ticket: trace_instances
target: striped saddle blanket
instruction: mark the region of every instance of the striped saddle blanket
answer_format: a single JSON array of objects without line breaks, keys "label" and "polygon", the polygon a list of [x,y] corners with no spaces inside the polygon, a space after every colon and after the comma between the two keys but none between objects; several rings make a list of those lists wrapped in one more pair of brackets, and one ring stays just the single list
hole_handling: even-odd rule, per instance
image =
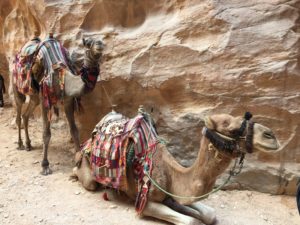
[{"label": "striped saddle blanket", "polygon": [[[139,115],[132,119],[127,118],[118,113],[112,112],[103,118],[96,126],[92,134],[92,137],[81,146],[81,150],[90,156],[91,170],[97,182],[109,187],[120,190],[126,191],[128,187],[126,174],[126,170],[129,166],[133,167],[138,191],[140,192],[144,189],[149,189],[150,182],[145,184],[146,173],[151,174],[153,166],[152,163],[152,157],[155,152],[158,141],[158,137],[156,131],[143,115]],[[144,206],[141,207],[136,204],[136,208],[138,212],[142,210]],[[141,202],[139,198],[136,202]],[[136,198],[143,195],[139,194]]]},{"label": "striped saddle blanket", "polygon": [[[19,53],[16,55],[14,73],[14,83],[18,91],[23,94],[30,95],[37,91],[33,89],[33,85],[34,80],[31,69],[33,62],[33,58],[35,53],[37,53],[36,57],[42,60],[44,71],[43,78],[38,85],[36,81],[36,85],[38,89],[40,88],[43,95],[43,103],[46,108],[50,108],[58,102],[58,99],[62,99],[64,92],[64,77],[66,70],[71,71],[74,75],[74,68],[70,59],[68,51],[62,46],[60,42],[53,38],[48,38],[42,42],[38,39],[34,39],[26,43]],[[59,83],[59,90],[54,90],[54,76],[56,76]]]},{"label": "striped saddle blanket", "polygon": [[[59,99],[63,100],[64,94],[64,87],[65,73],[67,70],[72,71],[72,64],[67,51],[61,44],[60,42],[53,38],[49,38],[42,42],[39,47],[38,58],[42,59],[44,70],[44,77],[40,83],[43,97],[43,103],[46,108],[50,109],[54,105],[56,105]],[[59,90],[55,90],[54,81],[55,76],[59,84]]]}]

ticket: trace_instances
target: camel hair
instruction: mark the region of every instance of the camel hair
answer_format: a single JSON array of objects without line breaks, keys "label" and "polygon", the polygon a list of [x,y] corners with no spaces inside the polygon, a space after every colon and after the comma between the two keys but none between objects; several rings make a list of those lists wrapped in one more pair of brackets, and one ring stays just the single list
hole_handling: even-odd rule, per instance
[{"label": "camel hair", "polygon": [[[70,70],[66,70],[64,77],[64,90],[61,90],[59,86],[59,79],[58,74],[53,76],[53,88],[58,99],[63,95],[63,105],[66,117],[68,121],[71,136],[75,146],[75,162],[81,159],[81,155],[77,154],[80,149],[79,133],[74,119],[75,103],[75,99],[91,91],[87,78],[83,76],[82,72],[80,77],[75,75]],[[43,125],[43,151],[42,170],[41,174],[46,175],[53,173],[49,167],[48,154],[48,148],[51,136],[50,121],[48,115],[50,109],[45,107],[44,102],[44,97],[37,89],[33,94],[29,95],[29,102],[27,107],[22,116],[25,131],[26,145],[26,150],[32,150],[31,142],[28,131],[28,125],[29,117],[41,101]],[[97,71],[94,80],[97,80],[99,73],[99,65],[104,47],[103,42],[97,38],[83,38],[83,46],[85,47],[84,62],[81,70],[90,71]],[[21,118],[22,106],[26,100],[26,96],[18,91],[16,85],[14,85],[13,90],[17,113],[16,121],[18,128],[18,149],[22,150],[25,148],[22,141],[21,134]],[[41,56],[34,59],[32,66],[32,75],[39,84],[45,76],[44,71],[45,57]],[[49,38],[53,38],[51,33]]]},{"label": "camel hair", "polygon": [[[153,166],[152,177],[160,187],[169,192],[178,196],[200,196],[211,191],[215,184],[217,177],[225,171],[229,166],[231,161],[242,154],[260,151],[267,153],[273,153],[281,150],[279,143],[273,133],[272,130],[262,125],[240,117],[236,117],[226,114],[218,114],[206,117],[198,155],[194,163],[191,167],[186,168],[180,165],[168,151],[164,144],[158,144],[157,149],[153,157]],[[201,203],[194,198],[170,198],[165,193],[158,189],[155,185],[151,184],[147,203],[141,215],[152,217],[163,220],[176,225],[207,224],[212,224],[216,219],[215,210],[212,208]],[[89,190],[96,190],[97,184],[92,176],[88,156],[84,155],[80,167],[76,166],[73,170],[74,175],[85,188]],[[134,200],[137,195],[132,168],[127,168],[127,180],[129,187],[125,194]],[[233,146],[230,151],[228,146]]]}]

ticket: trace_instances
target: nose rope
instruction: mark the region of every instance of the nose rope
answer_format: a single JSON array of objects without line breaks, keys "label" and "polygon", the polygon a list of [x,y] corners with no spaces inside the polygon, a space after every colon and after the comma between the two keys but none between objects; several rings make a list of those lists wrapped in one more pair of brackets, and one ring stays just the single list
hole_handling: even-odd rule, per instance
[{"label": "nose rope", "polygon": [[108,94],[106,89],[103,84],[101,86],[103,89],[109,103],[112,109],[117,105],[112,104],[112,102],[110,96]]}]

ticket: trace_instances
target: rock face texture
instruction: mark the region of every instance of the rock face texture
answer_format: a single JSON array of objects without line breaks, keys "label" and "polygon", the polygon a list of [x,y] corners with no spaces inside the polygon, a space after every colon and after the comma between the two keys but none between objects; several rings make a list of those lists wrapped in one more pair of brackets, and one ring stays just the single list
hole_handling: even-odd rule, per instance
[{"label": "rock face texture", "polygon": [[148,111],[152,110],[160,133],[168,142],[168,150],[184,165],[190,165],[197,154],[201,135],[201,121],[206,115],[218,113],[228,113],[242,116],[246,110],[252,112],[255,120],[272,128],[283,143],[289,140],[284,151],[276,155],[256,154],[246,158],[244,172],[234,180],[242,187],[273,193],[281,193],[294,194],[296,187],[296,174],[300,172],[300,124],[300,66],[299,62],[300,36],[300,0],[252,0],[248,1],[238,0],[139,0],[0,0],[0,72],[8,75],[14,55],[33,34],[34,30],[39,30],[43,38],[48,32],[54,31],[55,35],[69,50],[75,60],[80,64],[83,51],[80,38],[101,35],[106,45],[104,57],[101,67],[101,79],[93,92],[82,99],[86,114],[78,116],[80,122],[81,138],[86,139],[96,123],[110,110],[112,104],[116,104],[116,110],[130,117],[136,115],[138,106],[143,105]]}]

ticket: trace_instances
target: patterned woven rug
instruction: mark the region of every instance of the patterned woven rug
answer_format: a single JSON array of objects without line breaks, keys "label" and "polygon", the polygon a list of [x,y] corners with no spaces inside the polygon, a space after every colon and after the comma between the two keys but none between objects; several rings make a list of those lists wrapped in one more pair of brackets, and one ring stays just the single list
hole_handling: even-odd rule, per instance
[{"label": "patterned woven rug", "polygon": [[35,91],[32,86],[31,68],[32,64],[33,56],[39,45],[40,41],[37,39],[33,39],[25,44],[22,48],[20,52],[16,55],[14,63],[13,76],[13,82],[19,92],[25,95],[30,95],[34,93]]},{"label": "patterned woven rug", "polygon": [[91,138],[82,145],[81,150],[90,155],[91,171],[97,182],[109,187],[120,190],[126,191],[128,187],[126,172],[127,167],[131,165],[134,169],[138,193],[136,204],[136,211],[141,212],[145,205],[148,191],[150,186],[150,182],[146,181],[147,176],[145,174],[146,172],[151,174],[153,166],[152,163],[152,157],[155,152],[158,141],[157,133],[152,125],[141,115],[139,115],[132,119],[126,118],[120,114],[113,112],[100,121],[94,130]]}]

